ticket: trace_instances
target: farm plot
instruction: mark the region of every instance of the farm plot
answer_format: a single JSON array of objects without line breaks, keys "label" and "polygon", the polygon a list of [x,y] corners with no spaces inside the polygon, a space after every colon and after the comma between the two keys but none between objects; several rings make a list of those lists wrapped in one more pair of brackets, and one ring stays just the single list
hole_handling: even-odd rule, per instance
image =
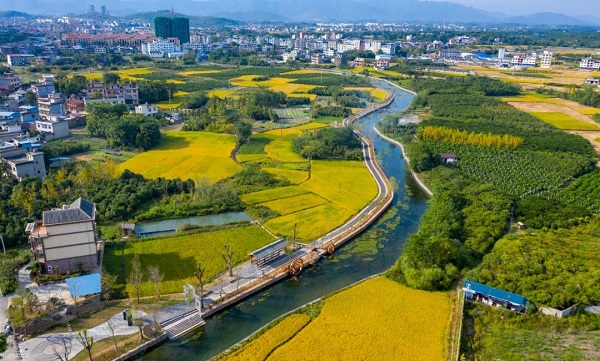
[{"label": "farm plot", "polygon": [[236,144],[236,136],[203,132],[171,132],[165,136],[158,147],[143,153],[123,163],[118,167],[121,171],[128,169],[133,172],[141,174],[148,178],[166,177],[170,179],[177,178],[198,180],[202,178],[214,182],[230,176],[240,170],[240,166],[231,159],[230,155]]},{"label": "farm plot", "polygon": [[[388,360],[441,361],[445,359],[445,339],[451,315],[451,299],[448,293],[419,291],[401,285],[384,277],[377,277],[327,298],[320,314],[290,340],[271,353],[267,360]],[[335,341],[325,335],[333,335]],[[310,352],[299,352],[299,350],[310,350]]]},{"label": "farm plot", "polygon": [[567,130],[580,130],[584,131],[589,130],[595,130],[600,131],[600,128],[593,124],[583,122],[575,119],[570,116],[563,113],[557,112],[531,112],[530,114],[547,123],[551,124],[560,129]]},{"label": "farm plot", "polygon": [[224,359],[224,361],[252,361],[263,360],[277,348],[289,340],[295,335],[311,321],[310,316],[302,314],[294,314],[287,317],[270,329],[256,338],[239,350]]},{"label": "farm plot", "polygon": [[307,113],[304,109],[298,108],[283,108],[279,109],[274,109],[274,110],[279,117],[285,119],[299,119],[304,120],[308,118],[308,114]]},{"label": "farm plot", "polygon": [[[225,244],[229,245],[234,252],[234,260],[236,264],[247,260],[247,254],[274,241],[273,237],[258,226],[245,226],[223,230],[147,240],[131,241],[123,245],[115,244],[107,245],[104,258],[104,263],[108,272],[119,277],[119,282],[131,298],[135,293],[130,285],[125,285],[125,281],[131,270],[130,266],[135,254],[139,256],[143,271],[150,265],[158,266],[165,275],[160,285],[162,294],[177,293],[182,292],[184,284],[197,284],[193,274],[197,266],[197,262],[201,262],[206,271],[206,280],[211,280],[228,268],[221,256]],[[142,295],[147,296],[154,295],[154,285],[145,279],[140,286]]]},{"label": "farm plot", "polygon": [[324,160],[312,160],[311,165],[311,175],[309,180],[307,171],[289,168],[308,163],[306,160],[292,150],[290,141],[304,130],[320,128],[327,125],[317,123],[309,123],[300,126],[266,132],[252,137],[245,153],[260,152],[265,154],[238,155],[238,159],[257,160],[263,164],[263,169],[298,186],[287,187],[247,194],[240,196],[244,202],[251,205],[260,204],[271,209],[281,215],[265,222],[265,227],[279,236],[292,236],[296,224],[296,238],[305,241],[313,240],[340,226],[367,205],[378,195],[376,182],[362,161]]},{"label": "farm plot", "polygon": [[259,204],[269,208],[275,211],[281,215],[285,215],[327,204],[329,201],[312,193],[307,193],[305,194],[299,195],[277,200],[267,202]]}]

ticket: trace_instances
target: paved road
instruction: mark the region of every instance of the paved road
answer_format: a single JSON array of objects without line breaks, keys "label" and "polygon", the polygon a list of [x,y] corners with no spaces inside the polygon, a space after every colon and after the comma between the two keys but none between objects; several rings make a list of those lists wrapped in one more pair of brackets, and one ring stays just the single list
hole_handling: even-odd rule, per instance
[{"label": "paved road", "polygon": [[[53,361],[57,360],[53,347],[60,351],[63,347],[62,339],[67,340],[67,343],[71,345],[71,352],[70,357],[74,356],[84,348],[75,338],[75,333],[70,333],[56,333],[39,336],[21,343],[20,346],[25,360],[30,361]],[[123,320],[122,313],[119,313],[111,318],[109,321],[95,327],[88,330],[88,335],[93,337],[95,342],[107,338],[112,337],[108,322],[112,325],[116,335],[129,335],[140,331],[137,326],[128,326],[127,321]],[[147,324],[152,323],[146,314],[140,311],[136,311],[139,317]]]}]

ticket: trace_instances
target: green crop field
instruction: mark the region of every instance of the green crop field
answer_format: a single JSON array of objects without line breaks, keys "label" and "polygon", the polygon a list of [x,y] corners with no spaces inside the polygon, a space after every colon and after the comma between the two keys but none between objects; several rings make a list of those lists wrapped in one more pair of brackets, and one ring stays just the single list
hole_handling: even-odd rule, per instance
[{"label": "green crop field", "polygon": [[176,178],[189,179],[208,179],[211,183],[233,175],[242,168],[231,159],[230,154],[235,146],[236,140],[235,136],[230,135],[202,132],[171,132],[165,136],[158,147],[143,153],[123,163],[118,167],[122,170],[128,169],[133,172],[141,174],[146,177],[151,178],[163,177],[170,179]]},{"label": "green crop field", "polygon": [[304,119],[308,118],[308,115],[306,111],[302,109],[298,108],[285,108],[281,109],[275,109],[275,111],[280,118],[285,118],[290,119],[288,118],[297,119]]},{"label": "green crop field", "polygon": [[[202,266],[206,269],[206,279],[210,280],[226,270],[227,266],[221,256],[226,243],[234,250],[234,262],[238,263],[248,260],[247,254],[275,240],[259,226],[246,226],[216,231],[179,236],[167,237],[127,242],[122,249],[119,244],[107,244],[104,257],[104,265],[109,273],[117,275],[122,285],[128,277],[131,263],[135,254],[139,255],[144,272],[150,265],[158,266],[165,275],[161,285],[161,293],[166,294],[183,292],[183,285],[188,283],[198,285],[194,275],[197,262],[201,262]],[[154,295],[154,287],[146,278],[141,287],[141,293],[147,296]],[[130,298],[134,295],[131,285],[126,285],[125,288]]]},{"label": "green crop field", "polygon": [[531,112],[532,115],[545,122],[553,125],[560,129],[567,130],[579,130],[586,131],[584,130],[600,131],[599,127],[595,125],[590,123],[586,123],[575,119],[570,116],[563,113],[557,112]]}]

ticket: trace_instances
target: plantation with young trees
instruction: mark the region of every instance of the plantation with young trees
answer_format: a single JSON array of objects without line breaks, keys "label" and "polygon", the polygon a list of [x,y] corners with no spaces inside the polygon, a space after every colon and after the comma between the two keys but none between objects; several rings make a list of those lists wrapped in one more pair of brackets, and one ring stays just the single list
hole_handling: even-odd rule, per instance
[{"label": "plantation with young trees", "polygon": [[[389,117],[379,125],[383,131],[405,143],[412,170],[421,172],[434,194],[418,232],[409,238],[402,256],[390,274],[412,287],[429,290],[449,288],[463,271],[473,267],[508,230],[511,216],[533,227],[556,227],[577,223],[584,217],[598,212],[597,191],[590,188],[597,183],[597,171],[587,174],[595,168],[595,151],[584,138],[563,132],[491,96],[515,95],[520,90],[517,86],[489,78],[469,77],[450,77],[444,80],[424,79],[412,79],[411,87],[419,92],[412,104],[412,109],[425,109],[430,112],[419,125],[398,123],[397,118]],[[442,152],[456,154],[457,161],[445,163],[441,157]]]}]

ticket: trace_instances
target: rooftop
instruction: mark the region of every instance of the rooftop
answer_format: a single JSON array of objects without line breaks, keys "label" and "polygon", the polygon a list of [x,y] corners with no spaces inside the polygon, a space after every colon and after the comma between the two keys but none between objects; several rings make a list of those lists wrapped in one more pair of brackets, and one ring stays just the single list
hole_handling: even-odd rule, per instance
[{"label": "rooftop", "polygon": [[92,273],[92,274],[76,277],[66,279],[66,283],[72,297],[80,297],[88,295],[96,294],[101,292],[101,278],[99,273]]},{"label": "rooftop", "polygon": [[274,253],[279,252],[285,248],[286,244],[286,240],[282,239],[280,239],[259,249],[251,253],[250,255],[258,259],[260,259],[265,258],[265,257]]},{"label": "rooftop", "polygon": [[89,202],[81,198],[79,198],[70,205],[66,206],[66,205],[61,208],[43,212],[43,224],[48,225],[93,220],[95,219],[95,204]]},{"label": "rooftop", "polygon": [[486,285],[474,282],[466,279],[463,285],[463,290],[468,290],[498,299],[498,300],[507,301],[513,304],[524,306],[529,302],[524,296],[513,293]]}]

